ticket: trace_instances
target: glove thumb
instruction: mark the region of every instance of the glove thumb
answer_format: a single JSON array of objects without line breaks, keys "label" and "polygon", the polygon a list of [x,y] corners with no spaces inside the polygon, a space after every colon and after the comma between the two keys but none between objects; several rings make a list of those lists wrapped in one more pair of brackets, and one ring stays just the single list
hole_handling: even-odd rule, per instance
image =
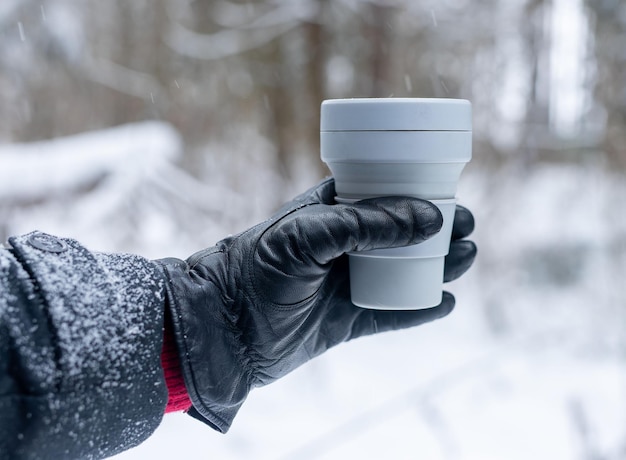
[{"label": "glove thumb", "polygon": [[283,262],[287,259],[296,260],[304,267],[311,267],[312,263],[321,267],[347,252],[406,246],[422,242],[439,232],[443,223],[443,218],[437,207],[430,202],[410,197],[382,197],[364,200],[352,204],[316,205],[304,207],[282,219],[266,237],[261,239],[258,249],[260,257],[266,261],[274,258]]}]

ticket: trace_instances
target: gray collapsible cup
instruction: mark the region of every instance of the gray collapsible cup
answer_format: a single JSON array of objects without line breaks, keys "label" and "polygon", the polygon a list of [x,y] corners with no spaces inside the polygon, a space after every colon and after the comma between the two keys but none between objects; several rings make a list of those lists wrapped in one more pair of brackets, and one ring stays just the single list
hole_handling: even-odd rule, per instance
[{"label": "gray collapsible cup", "polygon": [[321,157],[330,169],[335,179],[337,202],[348,203],[367,198],[393,195],[412,196],[428,200],[438,206],[444,218],[442,230],[428,241],[412,246],[350,253],[350,278],[352,302],[361,307],[377,309],[422,309],[438,305],[442,300],[444,260],[448,253],[456,204],[457,183],[464,166],[470,161],[472,137],[471,104],[467,100],[447,99],[387,98],[383,99],[341,99],[324,101],[321,110]]}]

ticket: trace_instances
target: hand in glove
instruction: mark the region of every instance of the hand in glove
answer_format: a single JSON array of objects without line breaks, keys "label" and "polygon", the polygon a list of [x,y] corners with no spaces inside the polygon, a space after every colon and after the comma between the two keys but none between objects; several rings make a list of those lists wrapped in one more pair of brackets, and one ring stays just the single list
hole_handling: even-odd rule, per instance
[{"label": "hand in glove", "polygon": [[[266,385],[337,344],[364,335],[418,325],[447,315],[454,308],[454,296],[445,292],[441,305],[431,309],[414,311],[381,311],[358,308],[350,302],[347,252],[402,246],[419,243],[436,234],[442,225],[442,218],[436,206],[420,199],[392,197],[369,199],[351,205],[335,204],[334,180],[329,179],[287,204],[272,218],[238,235],[226,238],[215,246],[192,255],[187,261],[169,259],[162,261],[169,281],[168,300],[186,386],[193,404],[192,415],[225,433],[252,387]],[[453,241],[446,262],[445,279],[449,281],[463,274],[472,264],[476,251],[474,244],[468,241]],[[456,213],[453,239],[458,240],[470,234],[474,225],[471,213],[460,206]]]}]

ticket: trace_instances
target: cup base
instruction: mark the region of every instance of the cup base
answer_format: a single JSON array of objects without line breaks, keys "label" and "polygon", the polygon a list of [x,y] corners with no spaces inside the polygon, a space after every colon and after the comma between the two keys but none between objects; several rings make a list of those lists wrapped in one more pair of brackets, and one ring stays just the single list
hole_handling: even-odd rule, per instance
[{"label": "cup base", "polygon": [[350,269],[351,301],[357,306],[370,309],[387,310],[415,310],[431,308],[440,304],[442,300],[444,265],[445,257],[390,259],[363,257],[351,254],[349,257]]}]

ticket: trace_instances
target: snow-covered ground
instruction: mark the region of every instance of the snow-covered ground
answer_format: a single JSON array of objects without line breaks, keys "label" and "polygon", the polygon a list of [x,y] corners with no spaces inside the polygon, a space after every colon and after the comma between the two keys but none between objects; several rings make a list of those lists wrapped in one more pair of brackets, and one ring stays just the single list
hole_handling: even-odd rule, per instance
[{"label": "snow-covered ground", "polygon": [[[122,460],[183,458],[189,459],[381,459],[622,459],[626,457],[626,325],[625,249],[626,217],[621,209],[626,193],[625,181],[595,163],[541,166],[530,170],[504,169],[496,174],[470,166],[462,178],[458,198],[476,215],[479,256],[471,272],[448,287],[457,296],[457,308],[450,317],[415,329],[355,340],[332,350],[270,386],[253,391],[227,435],[218,434],[184,414],[167,415],[158,431],[144,444],[115,458]],[[269,215],[283,186],[272,186],[278,179],[266,165],[272,149],[252,134],[241,145],[241,155],[219,156],[220,145],[207,146],[206,180],[196,180],[175,166],[183,144],[170,126],[150,122],[36,145],[0,145],[0,232],[11,234],[37,229],[77,238],[95,250],[135,252],[149,257],[184,256]],[[315,179],[303,171],[300,183],[289,185],[294,192],[311,186]],[[246,180],[233,176],[240,169]]]}]

